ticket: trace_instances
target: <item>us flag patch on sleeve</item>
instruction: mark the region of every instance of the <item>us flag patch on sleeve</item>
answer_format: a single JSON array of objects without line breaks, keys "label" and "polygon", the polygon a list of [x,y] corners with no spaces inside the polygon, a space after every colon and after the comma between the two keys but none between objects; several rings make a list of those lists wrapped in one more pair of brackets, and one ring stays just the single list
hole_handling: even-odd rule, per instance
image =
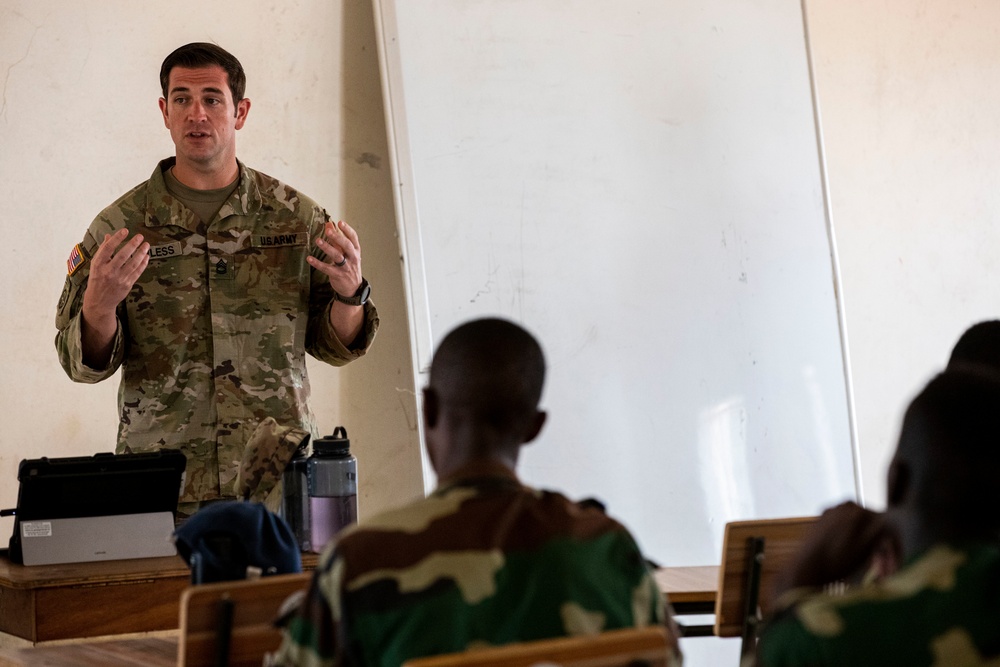
[{"label": "us flag patch on sleeve", "polygon": [[73,248],[67,261],[68,275],[72,275],[85,261],[85,257],[78,243]]}]

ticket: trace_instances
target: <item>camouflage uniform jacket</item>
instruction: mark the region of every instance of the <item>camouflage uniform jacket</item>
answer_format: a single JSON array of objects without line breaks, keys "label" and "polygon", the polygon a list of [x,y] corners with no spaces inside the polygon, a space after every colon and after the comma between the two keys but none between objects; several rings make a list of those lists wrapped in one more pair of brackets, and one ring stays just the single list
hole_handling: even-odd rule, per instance
[{"label": "camouflage uniform jacket", "polygon": [[[247,441],[257,424],[266,417],[316,433],[315,421],[307,403],[310,391],[304,353],[339,367],[366,353],[379,323],[373,303],[365,306],[365,329],[350,350],[338,340],[328,320],[333,291],[325,275],[310,268],[305,256],[321,252],[313,246],[327,218],[325,211],[308,198],[276,180],[239,164],[240,184],[208,225],[167,192],[163,174],[174,162],[173,158],[160,162],[150,179],[121,197],[94,220],[82,242],[74,250],[56,318],[56,346],[62,366],[73,381],[96,383],[123,369],[118,395],[119,422],[117,451],[135,452],[167,448],[179,449],[189,458],[182,503],[234,495],[234,479]],[[118,327],[108,367],[94,370],[82,363],[81,312],[92,257],[105,235],[124,227],[142,234],[150,245],[150,263],[118,309]]]},{"label": "camouflage uniform jacket", "polygon": [[1000,547],[981,545],[961,549],[938,544],[890,577],[841,596],[790,592],[790,598],[800,598],[764,629],[759,647],[761,667],[821,666],[830,665],[860,667],[957,667],[1000,666]]},{"label": "camouflage uniform jacket", "polygon": [[665,623],[665,602],[633,538],[624,527],[597,509],[584,509],[557,493],[526,488],[509,473],[456,481],[441,487],[424,500],[370,519],[348,529],[326,547],[302,607],[286,624],[282,646],[269,665],[336,665],[395,666],[413,657],[460,651],[467,648]]}]

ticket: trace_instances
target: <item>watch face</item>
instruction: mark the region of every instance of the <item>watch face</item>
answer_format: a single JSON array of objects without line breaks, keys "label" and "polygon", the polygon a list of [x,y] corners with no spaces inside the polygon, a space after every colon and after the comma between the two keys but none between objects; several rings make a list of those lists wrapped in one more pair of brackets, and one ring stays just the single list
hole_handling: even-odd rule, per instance
[{"label": "watch face", "polygon": [[355,294],[349,297],[344,297],[334,292],[335,298],[343,303],[350,305],[364,305],[367,301],[371,291],[371,287],[367,280],[363,278],[361,285],[355,293]]}]

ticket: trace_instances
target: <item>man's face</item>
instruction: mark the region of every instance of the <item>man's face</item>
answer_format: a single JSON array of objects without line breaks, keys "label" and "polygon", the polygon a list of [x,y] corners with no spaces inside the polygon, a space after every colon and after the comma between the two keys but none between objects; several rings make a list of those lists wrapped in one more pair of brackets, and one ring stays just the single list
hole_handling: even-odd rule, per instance
[{"label": "man's face", "polygon": [[249,100],[245,99],[234,105],[228,82],[228,75],[219,65],[195,68],[175,67],[169,72],[168,97],[159,101],[165,124],[175,145],[178,162],[185,162],[201,171],[228,168],[235,158],[235,134],[244,124],[249,107]]}]

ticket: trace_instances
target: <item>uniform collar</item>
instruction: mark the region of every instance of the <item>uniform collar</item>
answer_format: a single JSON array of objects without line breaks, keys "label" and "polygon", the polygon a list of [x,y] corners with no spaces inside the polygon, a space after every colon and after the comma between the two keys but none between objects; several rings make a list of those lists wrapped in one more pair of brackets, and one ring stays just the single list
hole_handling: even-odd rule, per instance
[{"label": "uniform collar", "polygon": [[[170,225],[180,226],[192,232],[204,231],[202,223],[194,213],[168,192],[163,174],[177,162],[174,156],[160,162],[154,170],[149,180],[145,202],[146,224],[149,228]],[[260,211],[262,205],[262,198],[254,171],[248,168],[241,162],[237,160],[239,171],[239,184],[232,194],[222,206],[217,215],[219,220],[233,215],[248,216]]]},{"label": "uniform collar", "polygon": [[473,462],[463,467],[444,480],[440,482],[436,492],[440,493],[459,487],[523,488],[515,472],[508,467],[498,462],[490,461]]}]

